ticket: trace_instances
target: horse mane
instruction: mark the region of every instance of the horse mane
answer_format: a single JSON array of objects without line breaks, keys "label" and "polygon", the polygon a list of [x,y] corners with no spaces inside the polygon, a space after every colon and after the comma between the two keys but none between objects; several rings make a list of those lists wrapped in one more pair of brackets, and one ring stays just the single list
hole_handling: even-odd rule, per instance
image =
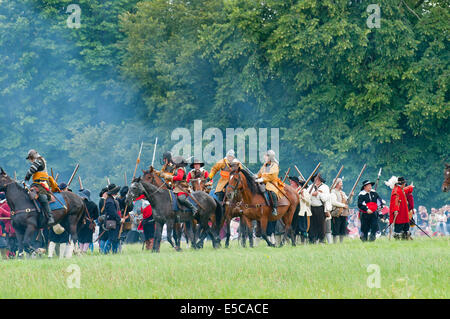
[{"label": "horse mane", "polygon": [[257,185],[251,173],[244,169],[239,171],[242,172],[246,180],[248,186],[252,194],[258,194],[259,192],[258,186]]}]

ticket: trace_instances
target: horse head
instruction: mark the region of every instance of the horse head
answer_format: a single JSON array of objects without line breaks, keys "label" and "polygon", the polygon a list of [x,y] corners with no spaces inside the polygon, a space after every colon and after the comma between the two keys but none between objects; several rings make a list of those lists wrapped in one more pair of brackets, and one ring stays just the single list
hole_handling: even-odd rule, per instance
[{"label": "horse head", "polygon": [[12,180],[6,173],[3,169],[3,168],[0,167],[0,191],[5,191],[6,188],[9,183],[14,182]]},{"label": "horse head", "polygon": [[445,162],[444,177],[444,181],[442,187],[442,191],[444,192],[448,192],[450,188],[450,164],[446,163]]},{"label": "horse head", "polygon": [[242,191],[244,186],[242,182],[242,181],[244,177],[242,173],[240,168],[237,169],[232,171],[231,170],[229,178],[228,183],[225,189],[225,196],[228,200],[233,201],[238,193],[238,192]]},{"label": "horse head", "polygon": [[142,170],[143,174],[142,180],[147,183],[153,184],[154,185],[158,187],[162,186],[165,183],[163,179],[157,175],[153,167],[150,167],[150,169],[146,171],[147,170]]},{"label": "horse head", "polygon": [[133,179],[129,187],[125,200],[128,205],[131,205],[136,199],[137,198],[143,194],[143,187],[141,183],[141,177],[139,177]]}]

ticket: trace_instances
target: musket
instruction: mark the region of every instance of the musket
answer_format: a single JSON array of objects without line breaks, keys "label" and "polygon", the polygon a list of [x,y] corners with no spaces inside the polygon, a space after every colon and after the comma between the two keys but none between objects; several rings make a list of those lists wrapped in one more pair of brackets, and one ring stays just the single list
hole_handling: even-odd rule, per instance
[{"label": "musket", "polygon": [[80,190],[84,190],[84,189],[81,178],[79,175],[78,177],[80,188]]},{"label": "musket", "polygon": [[54,178],[53,168],[51,168],[51,176]]},{"label": "musket", "polygon": [[151,166],[153,167],[154,162],[155,158],[157,145],[158,141],[158,138],[156,136],[156,140],[155,142],[153,155],[152,160],[152,162]]},{"label": "musket", "polygon": [[57,182],[59,175],[59,173],[57,173],[55,177],[55,182]]},{"label": "musket", "polygon": [[340,175],[344,167],[345,166],[341,166],[341,167],[336,176],[330,188],[330,192],[336,185],[336,182]]},{"label": "musket", "polygon": [[126,172],[124,172],[124,176],[125,186],[127,186],[127,176]]},{"label": "musket", "polygon": [[285,174],[285,175],[282,181],[284,183],[289,174],[289,173],[291,169],[291,167],[289,167]]},{"label": "musket", "polygon": [[304,181],[305,181],[305,178],[304,177],[296,165],[294,165],[294,166],[298,173],[300,178]]},{"label": "musket", "polygon": [[304,188],[312,178],[319,168],[321,166],[321,162],[319,162],[319,163],[311,174],[308,178],[303,186],[297,188],[297,193],[301,194],[301,193]]},{"label": "musket", "polygon": [[374,190],[376,191],[378,185],[382,170],[382,168],[380,168],[377,178],[376,182],[374,186]]},{"label": "musket", "polygon": [[79,164],[77,164],[72,174],[72,175],[69,180],[67,184],[68,188],[69,187],[79,168]]},{"label": "musket", "polygon": [[349,197],[347,201],[348,205],[350,205],[352,201],[354,195],[354,191],[356,187],[359,182],[359,181],[362,176],[362,175],[366,168],[366,164],[364,164],[364,165],[351,191]]},{"label": "musket", "polygon": [[111,185],[110,179],[108,177],[107,180],[108,185],[107,186]]},{"label": "musket", "polygon": [[14,180],[18,181],[17,180],[16,171],[14,171]]}]

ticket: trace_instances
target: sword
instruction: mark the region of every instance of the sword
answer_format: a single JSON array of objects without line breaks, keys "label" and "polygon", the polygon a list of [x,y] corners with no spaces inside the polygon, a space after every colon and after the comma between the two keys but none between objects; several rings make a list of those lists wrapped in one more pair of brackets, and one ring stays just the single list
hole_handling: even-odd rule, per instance
[{"label": "sword", "polygon": [[426,235],[431,239],[432,239],[425,231],[412,220],[409,221],[414,225]]},{"label": "sword", "polygon": [[158,137],[156,137],[156,141],[155,142],[153,155],[152,159],[152,163],[151,166],[153,167],[154,162],[155,158],[157,145],[158,141]]}]

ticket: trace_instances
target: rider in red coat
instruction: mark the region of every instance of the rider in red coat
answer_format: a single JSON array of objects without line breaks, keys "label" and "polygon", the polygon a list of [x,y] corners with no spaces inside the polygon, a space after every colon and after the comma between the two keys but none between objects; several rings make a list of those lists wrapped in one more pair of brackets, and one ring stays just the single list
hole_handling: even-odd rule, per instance
[{"label": "rider in red coat", "polygon": [[394,224],[394,238],[399,239],[409,239],[411,235],[409,231],[410,224],[408,202],[407,198],[407,194],[412,193],[413,189],[412,185],[405,187],[406,181],[403,177],[399,177],[397,182],[394,187],[392,191],[390,205],[390,224]]}]

